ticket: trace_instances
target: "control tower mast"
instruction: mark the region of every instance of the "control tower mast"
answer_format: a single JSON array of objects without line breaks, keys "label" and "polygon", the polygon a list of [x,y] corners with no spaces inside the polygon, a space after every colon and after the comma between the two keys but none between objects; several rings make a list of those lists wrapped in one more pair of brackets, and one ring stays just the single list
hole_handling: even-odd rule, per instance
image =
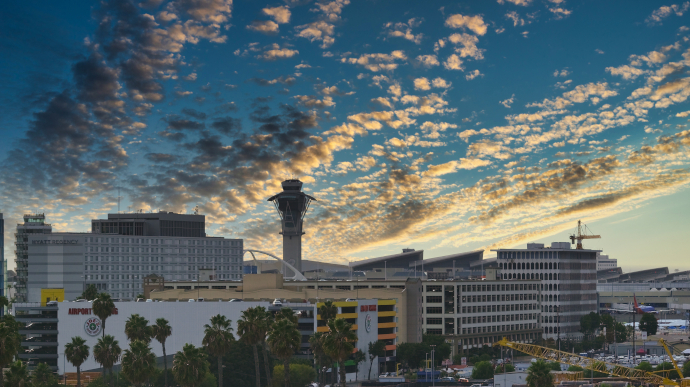
[{"label": "control tower mast", "polygon": [[267,200],[273,202],[281,218],[281,222],[283,239],[283,260],[289,263],[301,272],[302,268],[301,263],[302,254],[301,243],[303,233],[303,220],[309,207],[311,201],[317,200],[301,191],[303,183],[299,180],[293,179],[281,182],[284,191],[271,197]]}]

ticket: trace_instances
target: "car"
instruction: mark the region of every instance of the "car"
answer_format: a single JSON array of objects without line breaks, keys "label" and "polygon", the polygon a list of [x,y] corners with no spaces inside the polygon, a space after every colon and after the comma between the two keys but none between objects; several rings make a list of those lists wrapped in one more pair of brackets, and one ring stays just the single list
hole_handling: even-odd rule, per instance
[{"label": "car", "polygon": [[197,301],[200,302],[204,302],[204,298],[198,298]]},{"label": "car", "polygon": [[482,387],[482,385],[480,384],[473,384],[469,387]]},{"label": "car", "polygon": [[457,381],[452,377],[443,377],[438,380],[440,381],[453,382]]},{"label": "car", "polygon": [[189,299],[188,302],[196,302],[196,300],[194,299]]},{"label": "car", "polygon": [[282,306],[282,301],[279,299],[274,299],[273,303],[271,303],[275,306]]},{"label": "car", "polygon": [[58,306],[58,301],[48,301],[46,304],[46,306]]},{"label": "car", "polygon": [[241,299],[232,299],[227,302],[243,302],[243,300]]},{"label": "car", "polygon": [[146,299],[147,300],[144,302],[150,303],[148,302],[153,302],[153,300],[151,299]]}]

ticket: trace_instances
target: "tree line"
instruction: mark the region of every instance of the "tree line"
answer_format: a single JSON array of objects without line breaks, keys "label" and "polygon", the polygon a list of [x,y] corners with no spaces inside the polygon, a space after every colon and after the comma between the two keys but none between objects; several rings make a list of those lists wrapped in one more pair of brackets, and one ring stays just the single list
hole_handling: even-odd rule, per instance
[{"label": "tree line", "polygon": [[[106,334],[107,321],[115,308],[114,302],[108,293],[99,293],[92,302],[92,311],[102,322],[102,335],[91,349],[82,337],[76,335],[65,347],[65,359],[76,367],[77,387],[82,385],[82,366],[90,356],[102,367],[102,378],[90,384],[121,387],[125,381],[136,387],[147,385],[169,387],[169,375],[179,387],[201,386],[208,387],[230,385],[249,386],[248,382],[252,379],[256,387],[267,386],[284,387],[302,386],[318,378],[312,367],[294,358],[302,343],[302,336],[298,328],[299,315],[287,307],[273,313],[260,306],[245,309],[237,323],[237,339],[233,333],[232,321],[220,314],[212,317],[204,327],[204,335],[201,348],[186,343],[182,350],[173,356],[172,367],[168,370],[166,341],[173,333],[168,320],[159,317],[152,325],[142,316],[134,313],[126,320],[124,332],[130,344],[124,350],[114,336]],[[385,356],[385,341],[369,342],[369,358],[363,350],[354,351],[357,337],[352,325],[342,318],[337,318],[337,307],[330,300],[317,309],[327,328],[327,332],[317,332],[308,341],[317,364],[320,386],[326,383],[325,377],[328,366],[338,370],[341,387],[345,386],[345,361],[354,360],[356,365],[366,360],[372,365],[377,356]],[[21,350],[20,324],[8,314],[0,322],[0,367],[11,365],[0,379],[0,387],[53,387],[59,382],[47,364],[41,363],[31,373],[25,363],[15,359]],[[224,356],[232,357],[241,369],[233,370],[232,378],[239,374],[243,379],[243,383],[223,383]],[[162,346],[164,370],[162,374],[158,369],[152,347],[153,340]],[[248,364],[245,353],[250,349],[253,355],[254,377],[249,378],[246,372]],[[216,360],[217,369],[214,377],[209,359]],[[113,368],[119,361],[120,370],[115,381]],[[259,356],[259,348],[263,354],[263,378]],[[271,367],[273,360],[282,363]]]}]

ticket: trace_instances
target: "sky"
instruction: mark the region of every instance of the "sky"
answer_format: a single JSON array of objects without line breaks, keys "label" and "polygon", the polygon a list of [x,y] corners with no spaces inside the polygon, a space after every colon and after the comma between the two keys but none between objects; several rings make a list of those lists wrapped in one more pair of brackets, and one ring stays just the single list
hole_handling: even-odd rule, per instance
[{"label": "sky", "polygon": [[242,0],[30,1],[8,3],[0,18],[0,110],[2,137],[0,144],[0,208],[6,220],[5,257],[13,268],[13,228],[24,213],[43,212],[55,231],[89,231],[91,220],[119,210],[124,211],[168,211],[206,214],[207,235],[244,239],[244,247],[282,254],[279,217],[267,198],[281,191],[280,182],[291,177],[303,180],[305,191],[316,198],[305,221],[302,258],[339,263],[401,252],[402,248],[424,249],[426,258],[474,250],[516,247],[531,242],[567,241],[580,218],[599,239],[585,241],[585,247],[603,250],[627,271],[663,266],[687,271],[688,251],[685,245],[690,216],[690,129],[690,2],[531,0],[465,1],[291,0],[268,2]]}]

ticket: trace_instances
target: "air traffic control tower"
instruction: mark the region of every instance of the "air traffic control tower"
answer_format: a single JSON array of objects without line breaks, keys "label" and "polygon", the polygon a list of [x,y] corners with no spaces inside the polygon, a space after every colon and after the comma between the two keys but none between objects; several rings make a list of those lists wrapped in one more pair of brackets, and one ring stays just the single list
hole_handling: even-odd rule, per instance
[{"label": "air traffic control tower", "polygon": [[283,260],[289,263],[301,272],[302,268],[301,263],[302,255],[301,242],[303,233],[303,221],[311,201],[317,200],[301,191],[303,183],[299,180],[294,179],[282,181],[283,191],[269,198],[268,201],[273,202],[281,218],[281,222],[283,239]]}]

